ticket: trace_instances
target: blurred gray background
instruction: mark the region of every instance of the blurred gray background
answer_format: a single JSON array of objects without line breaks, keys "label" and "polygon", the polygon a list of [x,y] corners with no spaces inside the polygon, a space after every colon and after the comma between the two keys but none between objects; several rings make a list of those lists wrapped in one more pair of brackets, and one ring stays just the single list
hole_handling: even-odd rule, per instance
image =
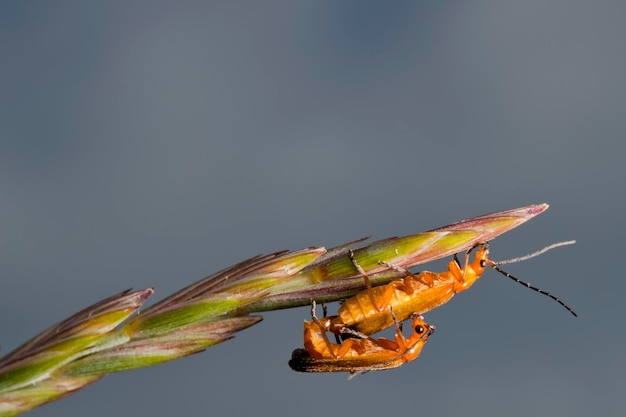
[{"label": "blurred gray background", "polygon": [[[302,321],[309,317],[307,308],[268,313],[262,323],[201,354],[152,368],[111,375],[75,395],[36,410],[32,416],[132,416],[285,414],[302,416],[349,415],[578,416],[623,414],[626,385],[624,279],[619,265],[623,256],[626,110],[625,3],[605,1],[449,2],[282,1],[247,2],[69,1],[52,2],[8,1],[0,5],[0,344],[4,353],[86,305],[126,288],[155,287],[159,299],[203,277],[256,254],[315,245],[333,246],[370,234],[377,239],[420,232],[485,213],[548,201],[551,210],[495,241],[490,248],[494,260],[519,256],[559,240],[578,239],[577,245],[559,249],[527,262],[506,266],[511,273],[559,296],[581,314],[578,320],[547,298],[531,292],[490,271],[470,290],[426,316],[438,329],[418,360],[397,370],[366,374],[347,382],[345,374],[297,375],[286,366],[292,349],[301,346]],[[442,261],[428,266],[432,271],[446,268]]]}]

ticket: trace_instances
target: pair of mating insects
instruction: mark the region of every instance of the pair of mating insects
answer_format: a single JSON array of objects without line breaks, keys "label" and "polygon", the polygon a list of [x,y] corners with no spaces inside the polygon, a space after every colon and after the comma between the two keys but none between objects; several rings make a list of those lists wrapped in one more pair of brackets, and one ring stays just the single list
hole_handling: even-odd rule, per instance
[{"label": "pair of mating insects", "polygon": [[[405,269],[379,260],[380,264],[400,272],[405,276],[386,285],[372,288],[367,274],[359,265],[350,250],[349,255],[354,266],[364,279],[367,289],[344,302],[340,307],[336,316],[318,318],[315,313],[316,301],[312,301],[311,315],[313,321],[304,323],[304,349],[295,349],[288,364],[293,370],[301,372],[348,372],[352,375],[375,370],[392,369],[417,358],[428,339],[435,332],[435,327],[425,322],[420,314],[435,308],[447,302],[457,293],[466,290],[483,274],[487,267],[493,268],[507,277],[558,302],[572,314],[578,317],[572,309],[555,296],[516,278],[499,268],[498,265],[525,260],[541,254],[555,247],[575,243],[573,241],[554,244],[532,254],[505,261],[495,262],[489,259],[488,243],[475,245],[466,252],[463,268],[456,255],[449,263],[447,271],[438,273],[426,271],[414,274]],[[392,326],[396,329],[394,341],[383,338],[373,339],[371,335]],[[402,332],[401,323],[410,318],[412,319],[410,336],[406,337]],[[328,333],[335,334],[336,344],[329,340]],[[476,248],[474,260],[470,262],[470,253]]]}]

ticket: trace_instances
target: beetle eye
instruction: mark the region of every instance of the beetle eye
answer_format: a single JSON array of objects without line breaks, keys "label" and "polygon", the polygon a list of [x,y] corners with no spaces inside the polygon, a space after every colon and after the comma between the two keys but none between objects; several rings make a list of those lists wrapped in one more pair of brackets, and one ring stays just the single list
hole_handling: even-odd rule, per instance
[{"label": "beetle eye", "polygon": [[420,334],[424,333],[425,330],[423,326],[421,325],[417,325],[415,328],[415,332],[418,334]]},{"label": "beetle eye", "polygon": [[487,264],[485,260],[481,260],[480,262],[480,266],[483,268],[485,268]]}]

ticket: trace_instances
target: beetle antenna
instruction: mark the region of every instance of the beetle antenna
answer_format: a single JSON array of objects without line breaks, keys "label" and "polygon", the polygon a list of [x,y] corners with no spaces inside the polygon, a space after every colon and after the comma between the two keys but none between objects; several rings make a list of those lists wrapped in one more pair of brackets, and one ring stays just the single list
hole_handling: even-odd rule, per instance
[{"label": "beetle antenna", "polygon": [[500,261],[492,262],[496,265],[502,265],[520,262],[533,258],[542,254],[552,249],[563,246],[575,244],[576,242],[574,239],[569,241],[565,241],[552,244],[530,254],[519,257],[514,258]]},{"label": "beetle antenna", "polygon": [[489,261],[489,265],[497,271],[516,282],[528,288],[546,296],[547,296],[557,302],[572,314],[576,317],[578,317],[577,313],[574,312],[572,308],[571,308],[558,298],[552,294],[538,288],[527,282],[525,282],[513,276],[509,273],[505,271],[498,267],[496,263],[492,261]]}]

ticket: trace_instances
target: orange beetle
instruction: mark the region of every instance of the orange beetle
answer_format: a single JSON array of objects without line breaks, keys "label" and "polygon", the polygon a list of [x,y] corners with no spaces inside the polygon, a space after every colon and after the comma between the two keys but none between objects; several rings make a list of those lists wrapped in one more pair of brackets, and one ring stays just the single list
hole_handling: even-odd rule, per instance
[{"label": "orange beetle", "polygon": [[435,327],[425,322],[422,316],[414,315],[411,326],[413,332],[407,339],[402,333],[391,312],[387,312],[396,328],[395,341],[383,338],[374,339],[354,331],[346,330],[352,337],[346,338],[343,343],[331,343],[326,333],[331,323],[335,317],[326,317],[319,320],[315,315],[315,302],[313,302],[311,311],[312,321],[304,323],[304,344],[306,349],[297,349],[293,351],[289,366],[294,370],[300,372],[348,372],[352,375],[370,371],[396,368],[418,357],[424,345],[430,336],[434,333]]},{"label": "orange beetle", "polygon": [[[387,310],[391,307],[398,321],[404,321],[412,314],[422,314],[447,302],[456,294],[470,288],[489,266],[513,280],[553,299],[577,317],[576,313],[559,299],[552,295],[512,276],[498,267],[496,262],[489,259],[488,245],[486,243],[470,249],[466,253],[463,268],[455,255],[448,265],[448,270],[440,273],[425,271],[415,275],[406,269],[382,261],[378,262],[407,275],[403,278],[393,280],[389,284],[372,288],[366,273],[358,264],[350,251],[350,257],[357,270],[363,275],[368,289],[346,300],[338,310],[338,315],[331,318],[327,329],[338,335],[345,333],[346,327],[366,335],[373,334],[394,324],[394,320]],[[533,254],[516,260],[520,260],[535,256],[554,247],[573,242],[563,242],[543,249]],[[470,262],[470,252],[477,247],[474,260]]]}]

